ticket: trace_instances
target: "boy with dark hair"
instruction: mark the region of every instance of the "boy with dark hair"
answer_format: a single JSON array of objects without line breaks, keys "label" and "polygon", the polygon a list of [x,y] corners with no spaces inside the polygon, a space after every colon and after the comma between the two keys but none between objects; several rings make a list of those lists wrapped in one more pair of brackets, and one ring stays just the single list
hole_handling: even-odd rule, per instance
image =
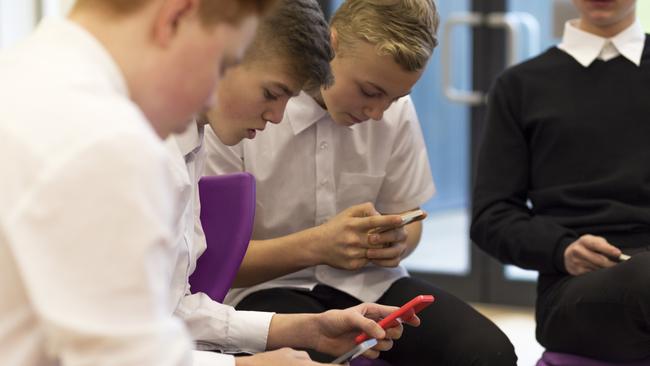
[{"label": "boy with dark hair", "polygon": [[[213,301],[204,293],[190,294],[188,279],[206,245],[200,225],[194,226],[199,211],[198,180],[202,174],[204,161],[202,144],[204,125],[209,122],[223,143],[236,144],[244,138],[255,138],[255,129],[263,129],[268,121],[280,121],[287,101],[301,90],[318,85],[329,85],[332,78],[329,63],[333,55],[329,43],[329,30],[316,0],[281,0],[261,22],[253,43],[238,66],[230,68],[216,91],[218,106],[228,105],[228,114],[219,119],[201,118],[183,134],[174,136],[166,142],[173,155],[172,169],[177,191],[184,193],[183,212],[179,217],[177,247],[179,254],[172,285],[173,299],[177,305],[175,314],[185,320],[194,339],[202,348],[232,353],[246,352],[254,353],[283,346],[317,350],[337,356],[354,347],[353,337],[363,329],[381,339],[378,346],[366,354],[376,357],[378,351],[389,349],[402,330],[400,326],[385,332],[367,317],[377,320],[396,308],[369,304],[318,314],[279,314],[243,311]],[[284,366],[312,363],[304,353],[301,359],[287,360],[286,355],[271,352],[236,358],[237,365]],[[224,111],[217,107],[214,112],[219,113]]]}]

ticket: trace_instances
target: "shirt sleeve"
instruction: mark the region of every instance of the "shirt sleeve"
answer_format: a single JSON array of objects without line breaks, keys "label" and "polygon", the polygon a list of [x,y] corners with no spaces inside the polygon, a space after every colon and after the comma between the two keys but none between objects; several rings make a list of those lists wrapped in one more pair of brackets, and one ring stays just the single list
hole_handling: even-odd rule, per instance
[{"label": "shirt sleeve", "polygon": [[520,113],[514,95],[522,95],[514,90],[514,83],[506,85],[501,77],[495,85],[489,99],[486,125],[479,153],[478,162],[473,191],[473,207],[471,231],[471,238],[478,246],[504,263],[514,264],[523,268],[538,270],[543,273],[566,272],[563,257],[564,249],[578,237],[574,232],[557,224],[552,221],[534,214],[527,204],[530,172],[529,159],[530,154],[529,145],[522,127]]},{"label": "shirt sleeve", "polygon": [[216,302],[203,293],[187,294],[181,301],[176,311],[176,315],[185,321],[192,337],[197,343],[198,348],[204,350],[216,350],[226,353],[257,353],[266,350],[267,338],[273,313],[248,311],[237,311],[233,307]]},{"label": "shirt sleeve", "polygon": [[386,175],[378,195],[376,206],[379,211],[385,213],[399,213],[420,206],[433,196],[435,189],[429,163],[427,152],[415,108],[410,97],[406,97],[396,102],[402,104],[396,116],[397,120],[397,133],[393,143],[390,157],[386,169]]},{"label": "shirt sleeve", "polygon": [[8,220],[10,248],[25,288],[43,329],[43,336],[47,352],[64,366],[145,365],[191,365],[191,343],[182,323],[171,316],[169,287],[173,256],[171,236],[173,201],[162,148],[139,136],[121,134],[91,143],[62,158],[55,166],[42,171],[36,183],[19,202]]},{"label": "shirt sleeve", "polygon": [[203,175],[208,176],[219,175],[240,172],[244,171],[243,141],[234,146],[228,146],[222,143],[210,127],[206,125],[204,139],[206,154],[206,163],[204,169]]}]

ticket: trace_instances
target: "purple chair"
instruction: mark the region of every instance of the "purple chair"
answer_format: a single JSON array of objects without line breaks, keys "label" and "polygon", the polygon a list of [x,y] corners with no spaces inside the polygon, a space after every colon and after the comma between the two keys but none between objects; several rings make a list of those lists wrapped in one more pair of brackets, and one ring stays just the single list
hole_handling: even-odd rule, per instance
[{"label": "purple chair", "polygon": [[543,354],[541,359],[537,362],[536,366],[646,366],[650,365],[650,359],[631,363],[619,363],[607,362],[570,354],[546,351]]},{"label": "purple chair", "polygon": [[202,292],[206,294],[213,300],[219,302],[223,301],[234,280],[245,254],[251,237],[255,213],[255,179],[250,173],[237,173],[227,175],[204,177],[199,181],[199,192],[201,207],[200,217],[208,248],[198,260],[195,270],[189,280],[192,293]]}]

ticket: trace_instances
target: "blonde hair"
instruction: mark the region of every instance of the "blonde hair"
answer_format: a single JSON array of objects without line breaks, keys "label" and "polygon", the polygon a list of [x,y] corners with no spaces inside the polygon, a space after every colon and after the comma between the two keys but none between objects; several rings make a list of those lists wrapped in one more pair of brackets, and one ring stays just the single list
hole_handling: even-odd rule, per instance
[{"label": "blonde hair", "polygon": [[[267,12],[270,7],[276,3],[276,0],[201,0],[199,7],[199,12],[202,22],[206,25],[212,25],[221,22],[228,22],[235,23],[245,16],[253,14],[263,14]],[[147,4],[152,0],[77,0],[75,4],[75,8],[82,8],[91,6],[98,7],[102,7],[116,15],[126,15],[137,11]]]},{"label": "blonde hair", "polygon": [[374,45],[379,55],[389,55],[393,57],[396,63],[408,71],[418,71],[425,67],[438,43],[436,34],[439,23],[439,16],[433,0],[346,0],[333,16],[331,23],[332,28],[336,30],[337,38],[337,54],[340,49],[344,51],[353,49],[354,42],[361,40],[366,41]]}]

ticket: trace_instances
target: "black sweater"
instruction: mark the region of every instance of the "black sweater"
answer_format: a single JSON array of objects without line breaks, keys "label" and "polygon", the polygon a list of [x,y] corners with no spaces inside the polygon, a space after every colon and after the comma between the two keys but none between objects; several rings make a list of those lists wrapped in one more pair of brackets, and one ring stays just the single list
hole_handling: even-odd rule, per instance
[{"label": "black sweater", "polygon": [[650,44],[647,36],[640,68],[621,56],[606,62],[597,59],[586,69],[569,55],[555,47],[535,58],[509,69],[497,79],[489,98],[487,122],[480,150],[474,185],[471,237],[481,248],[503,262],[549,274],[565,273],[563,254],[567,246],[583,234],[601,235],[622,249],[649,246],[650,242]]}]

